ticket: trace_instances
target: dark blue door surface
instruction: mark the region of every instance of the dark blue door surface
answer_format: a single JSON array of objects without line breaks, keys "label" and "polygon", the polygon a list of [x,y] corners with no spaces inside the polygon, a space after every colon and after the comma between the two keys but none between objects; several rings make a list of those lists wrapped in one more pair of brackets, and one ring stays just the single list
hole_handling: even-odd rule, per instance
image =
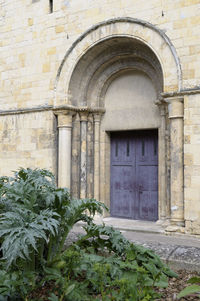
[{"label": "dark blue door surface", "polygon": [[140,131],[136,132],[130,132],[112,133],[111,136],[111,216],[128,218],[154,221],[158,219],[158,144],[157,131]]}]

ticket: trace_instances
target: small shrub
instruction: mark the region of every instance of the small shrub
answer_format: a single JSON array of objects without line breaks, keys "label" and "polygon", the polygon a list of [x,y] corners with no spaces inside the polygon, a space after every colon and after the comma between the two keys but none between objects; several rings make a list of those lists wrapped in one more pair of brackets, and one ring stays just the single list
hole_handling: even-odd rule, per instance
[{"label": "small shrub", "polygon": [[[52,173],[46,170],[21,168],[13,177],[0,177],[0,242],[1,246],[0,263],[0,300],[38,300],[38,293],[44,290],[44,300],[58,301],[67,300],[71,301],[98,300],[137,300],[154,300],[159,295],[154,291],[154,287],[167,287],[168,277],[176,276],[153,252],[142,247],[136,246],[124,238],[120,232],[104,225],[95,225],[92,220],[95,213],[101,213],[107,207],[93,199],[72,200],[67,189],[57,188]],[[78,241],[66,249],[64,245],[71,229],[79,221],[84,221],[86,234],[80,237]]]},{"label": "small shrub", "polygon": [[185,288],[178,294],[177,298],[179,299],[186,296],[192,295],[196,294],[195,295],[200,297],[200,277],[193,277],[188,280],[189,285],[190,284],[193,284],[191,285],[190,285]]}]

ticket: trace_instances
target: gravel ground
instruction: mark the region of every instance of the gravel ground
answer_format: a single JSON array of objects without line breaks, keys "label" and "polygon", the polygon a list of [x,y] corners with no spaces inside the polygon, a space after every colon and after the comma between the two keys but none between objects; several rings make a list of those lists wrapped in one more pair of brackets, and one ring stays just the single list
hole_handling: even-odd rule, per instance
[{"label": "gravel ground", "polygon": [[[191,273],[187,271],[183,270],[182,270],[178,272],[179,277],[178,279],[174,278],[170,279],[168,288],[158,290],[158,292],[162,294],[162,298],[156,300],[159,301],[173,301],[177,300],[178,301],[177,296],[180,291],[186,286],[187,282],[187,280],[191,278],[192,276],[196,276],[198,274],[196,273]],[[34,298],[34,300],[48,300],[49,292],[50,292],[52,288],[51,284],[49,284],[41,288],[32,293],[30,301]],[[179,299],[179,301],[185,301],[183,300],[194,301],[198,301],[200,300],[197,296],[193,295],[194,296],[191,296]]]},{"label": "gravel ground", "polygon": [[[180,276],[179,277],[178,279],[174,278],[170,279],[169,282],[169,286],[165,289],[160,289],[159,292],[162,293],[162,298],[157,300],[170,301],[178,300],[177,296],[180,291],[187,286],[187,282],[191,277],[195,276],[199,275],[198,274],[194,272],[190,272],[185,270],[181,270],[176,273]],[[178,299],[182,301],[184,300],[193,301],[200,300],[198,296],[193,295],[191,296],[185,297],[180,299]]]}]

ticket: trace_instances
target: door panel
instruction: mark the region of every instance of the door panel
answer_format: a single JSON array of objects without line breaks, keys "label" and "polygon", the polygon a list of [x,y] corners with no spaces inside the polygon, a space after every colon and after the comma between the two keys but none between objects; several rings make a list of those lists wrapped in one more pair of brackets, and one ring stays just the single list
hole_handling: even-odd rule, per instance
[{"label": "door panel", "polygon": [[113,166],[112,170],[113,178],[113,182],[111,188],[112,194],[112,198],[115,200],[111,209],[113,215],[119,216],[122,217],[127,217],[131,218],[132,217],[131,212],[131,206],[133,191],[134,189],[133,184],[131,180],[133,176],[132,171],[132,166],[122,166],[118,165],[120,166]]},{"label": "door panel", "polygon": [[111,154],[112,162],[117,164],[118,163],[120,164],[125,163],[132,164],[135,154],[133,154],[134,148],[133,150],[132,143],[133,141],[128,137],[123,135],[122,136],[116,137],[113,140],[112,138],[111,147]]},{"label": "door panel", "polygon": [[157,132],[153,131],[140,131],[134,132],[115,133],[111,135],[111,215],[114,216],[146,220],[157,220],[158,216],[158,157]]},{"label": "door panel", "polygon": [[138,170],[138,177],[139,189],[138,193],[139,203],[140,219],[145,220],[157,220],[157,205],[158,195],[157,174],[157,166],[151,166],[153,165],[149,166],[140,166]]}]

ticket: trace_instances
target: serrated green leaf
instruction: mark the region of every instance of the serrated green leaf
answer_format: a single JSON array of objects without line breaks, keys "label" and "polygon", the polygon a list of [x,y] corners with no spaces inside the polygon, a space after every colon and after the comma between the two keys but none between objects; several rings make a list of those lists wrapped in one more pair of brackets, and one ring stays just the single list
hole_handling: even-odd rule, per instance
[{"label": "serrated green leaf", "polygon": [[200,286],[198,285],[192,285],[190,286],[189,286],[185,288],[179,293],[177,297],[180,299],[180,298],[196,293],[200,293]]},{"label": "serrated green leaf", "polygon": [[73,285],[68,286],[65,293],[65,296],[67,296],[74,290],[75,286],[75,284],[71,284]]},{"label": "serrated green leaf", "polygon": [[50,297],[48,297],[48,300],[53,301],[59,301],[58,295],[57,297],[54,293],[51,293]]},{"label": "serrated green leaf", "polygon": [[194,277],[193,277],[188,280],[188,283],[195,284],[199,284],[200,282],[200,277],[196,277],[198,276]]}]

